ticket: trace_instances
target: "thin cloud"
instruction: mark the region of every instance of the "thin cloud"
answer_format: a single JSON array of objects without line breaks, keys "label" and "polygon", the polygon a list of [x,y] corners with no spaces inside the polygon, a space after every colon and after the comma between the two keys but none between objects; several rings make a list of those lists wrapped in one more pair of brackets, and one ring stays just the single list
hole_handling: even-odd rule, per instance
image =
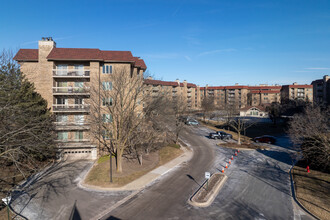
[{"label": "thin cloud", "polygon": [[184,56],[184,58],[188,61],[192,61],[192,59],[188,56]]},{"label": "thin cloud", "polygon": [[304,69],[311,70],[329,70],[330,68],[320,67],[314,67],[312,68],[306,68]]},{"label": "thin cloud", "polygon": [[179,57],[179,54],[175,53],[160,53],[156,54],[145,54],[141,55],[141,57],[145,57],[151,59],[174,59]]},{"label": "thin cloud", "polygon": [[200,57],[200,56],[204,56],[214,54],[225,52],[233,52],[237,51],[237,50],[233,48],[229,48],[227,49],[223,49],[208,51],[203,52],[197,55]]}]

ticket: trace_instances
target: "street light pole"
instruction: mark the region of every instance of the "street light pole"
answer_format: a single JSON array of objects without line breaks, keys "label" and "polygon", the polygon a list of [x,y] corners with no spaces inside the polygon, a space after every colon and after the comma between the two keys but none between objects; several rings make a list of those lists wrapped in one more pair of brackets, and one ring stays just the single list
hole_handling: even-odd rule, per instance
[{"label": "street light pole", "polygon": [[112,153],[109,154],[110,158],[110,182],[112,183],[113,182],[112,179]]}]

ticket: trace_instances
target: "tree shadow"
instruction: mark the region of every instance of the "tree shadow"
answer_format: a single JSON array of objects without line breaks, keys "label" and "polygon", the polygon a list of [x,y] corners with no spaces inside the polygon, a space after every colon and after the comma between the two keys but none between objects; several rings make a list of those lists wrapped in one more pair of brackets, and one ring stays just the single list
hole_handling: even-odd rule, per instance
[{"label": "tree shadow", "polygon": [[55,196],[66,196],[70,190],[70,185],[74,185],[75,180],[82,170],[84,170],[88,164],[82,164],[83,161],[74,161],[70,162],[63,162],[55,163],[42,171],[28,178],[25,182],[18,186],[11,192],[12,200],[11,202],[13,211],[21,216],[27,207],[28,207],[32,200],[40,200],[40,206],[49,201]]},{"label": "tree shadow", "polygon": [[276,160],[283,163],[290,165],[292,165],[292,158],[289,153],[281,151],[269,150],[265,150],[257,149],[257,153],[258,152],[266,156]]}]

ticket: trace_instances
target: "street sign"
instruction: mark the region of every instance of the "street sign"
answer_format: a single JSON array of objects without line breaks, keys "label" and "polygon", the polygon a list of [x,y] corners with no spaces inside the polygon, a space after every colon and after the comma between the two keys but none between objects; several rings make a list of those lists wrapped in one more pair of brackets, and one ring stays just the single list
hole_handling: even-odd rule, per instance
[{"label": "street sign", "polygon": [[205,177],[206,179],[210,179],[210,172],[205,172]]},{"label": "street sign", "polygon": [[7,205],[10,203],[11,199],[11,197],[6,197],[1,200]]}]

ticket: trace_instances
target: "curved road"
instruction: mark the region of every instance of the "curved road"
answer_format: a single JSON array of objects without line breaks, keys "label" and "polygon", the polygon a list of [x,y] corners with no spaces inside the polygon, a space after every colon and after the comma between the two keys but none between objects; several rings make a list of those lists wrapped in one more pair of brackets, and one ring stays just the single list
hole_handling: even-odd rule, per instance
[{"label": "curved road", "polygon": [[106,215],[101,219],[310,219],[292,204],[290,177],[288,172],[292,163],[291,156],[293,153],[289,148],[269,145],[270,149],[261,151],[246,151],[240,152],[238,156],[226,171],[228,179],[213,203],[209,207],[203,208],[194,207],[187,203],[188,198],[198,189],[203,180],[205,171],[218,172],[221,170],[225,163],[233,154],[235,150],[223,148],[216,146],[217,141],[211,140],[206,137],[210,130],[201,126],[188,128],[182,133],[182,138],[194,152],[194,156],[190,161],[179,168],[169,173],[161,179]]}]

